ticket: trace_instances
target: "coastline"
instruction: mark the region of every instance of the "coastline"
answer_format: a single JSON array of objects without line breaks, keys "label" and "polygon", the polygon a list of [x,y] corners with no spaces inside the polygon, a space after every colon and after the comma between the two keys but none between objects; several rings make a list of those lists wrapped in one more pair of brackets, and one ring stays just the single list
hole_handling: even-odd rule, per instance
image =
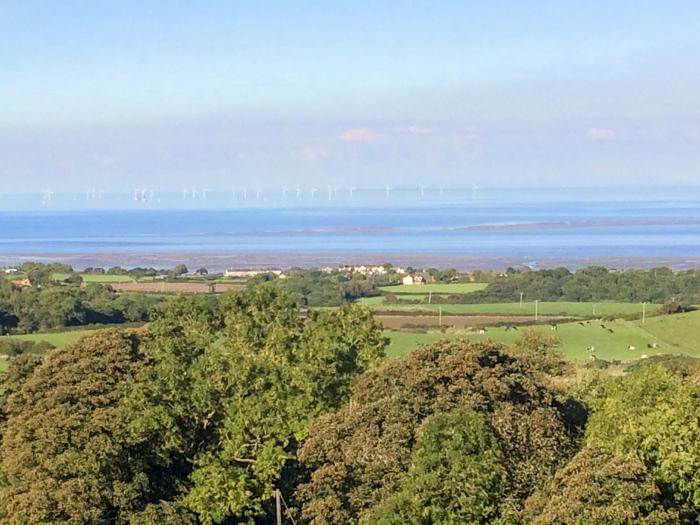
[{"label": "coastline", "polygon": [[277,267],[286,269],[292,267],[315,267],[389,263],[402,266],[449,268],[464,270],[488,269],[503,270],[509,267],[526,266],[541,269],[545,268],[564,267],[574,270],[578,268],[597,265],[615,269],[647,269],[664,266],[675,270],[700,269],[700,256],[606,256],[573,258],[557,257],[529,259],[513,256],[417,255],[384,253],[276,252],[220,253],[186,252],[118,253],[114,252],[68,253],[49,253],[0,254],[0,266],[10,266],[29,261],[66,263],[79,270],[89,267],[147,267],[164,268],[183,263],[190,267],[206,267],[211,271],[219,272],[232,267]]}]

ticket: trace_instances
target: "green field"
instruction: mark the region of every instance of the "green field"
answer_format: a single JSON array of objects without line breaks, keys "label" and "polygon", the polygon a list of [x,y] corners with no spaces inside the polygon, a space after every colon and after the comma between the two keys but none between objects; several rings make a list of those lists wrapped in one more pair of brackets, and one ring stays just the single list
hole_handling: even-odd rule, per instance
[{"label": "green field", "polygon": [[383,292],[402,294],[426,294],[430,293],[451,294],[465,294],[485,289],[488,285],[485,283],[432,283],[421,285],[398,285],[381,287],[380,290]]},{"label": "green field", "polygon": [[[512,315],[535,316],[535,304],[531,302],[524,302],[522,306],[518,303],[454,304],[386,304],[383,297],[361,298],[360,303],[365,304],[377,311],[431,311],[436,313],[440,310],[445,314],[453,314],[476,315],[482,314],[497,315]],[[637,303],[603,302],[597,303],[564,302],[540,302],[537,307],[539,315],[597,316],[642,315],[642,305]],[[647,315],[655,315],[661,305],[647,305]]]},{"label": "green field", "polygon": [[[700,358],[700,311],[670,316],[661,316],[649,319],[643,325],[641,321],[628,321],[620,320],[600,323],[595,321],[581,323],[577,322],[559,324],[556,331],[547,326],[541,326],[536,328],[547,334],[555,334],[562,340],[560,350],[568,360],[585,360],[592,353],[600,359],[630,361],[657,354],[684,354]],[[485,335],[465,330],[450,330],[443,334],[437,331],[422,333],[406,333],[390,331],[385,332],[391,341],[387,354],[392,357],[405,354],[420,344],[432,342],[442,338],[465,338],[471,340],[484,340],[489,339],[507,344],[512,344],[522,329],[506,331],[503,327],[486,328]],[[655,343],[658,348],[650,348]],[[593,352],[588,349],[594,347]]]},{"label": "green field", "polygon": [[[79,274],[85,283],[108,283],[129,282],[133,282],[137,279],[127,275],[117,275],[95,274],[86,274],[83,273]],[[65,273],[53,273],[52,278],[58,281],[62,281],[69,277],[69,274]]]},{"label": "green field", "polygon": [[7,368],[8,360],[5,356],[0,356],[0,372],[2,372]]},{"label": "green field", "polygon": [[11,337],[20,340],[38,342],[44,341],[48,342],[54,346],[59,347],[73,342],[77,340],[81,337],[97,329],[96,327],[95,329],[73,330],[51,333],[42,333],[6,336],[3,337]]}]

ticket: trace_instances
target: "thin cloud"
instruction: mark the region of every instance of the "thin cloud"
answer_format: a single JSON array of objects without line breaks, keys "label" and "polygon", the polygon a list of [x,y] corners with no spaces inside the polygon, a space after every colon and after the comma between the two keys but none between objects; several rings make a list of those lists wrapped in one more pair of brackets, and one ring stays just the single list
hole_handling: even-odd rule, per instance
[{"label": "thin cloud", "polygon": [[342,133],[340,136],[340,140],[351,142],[372,142],[378,138],[378,134],[370,128],[350,128]]},{"label": "thin cloud", "polygon": [[609,128],[597,127],[593,127],[589,129],[587,134],[589,139],[595,141],[607,141],[615,139],[617,135],[614,130]]}]

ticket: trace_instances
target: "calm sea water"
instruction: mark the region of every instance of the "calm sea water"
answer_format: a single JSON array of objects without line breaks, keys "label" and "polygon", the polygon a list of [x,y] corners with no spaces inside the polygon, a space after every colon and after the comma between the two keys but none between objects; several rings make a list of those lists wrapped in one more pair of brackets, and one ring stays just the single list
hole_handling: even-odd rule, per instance
[{"label": "calm sea water", "polygon": [[128,254],[132,265],[138,262],[140,253],[150,262],[154,254],[236,254],[245,258],[246,254],[278,254],[284,263],[284,255],[305,254],[336,254],[404,256],[513,258],[532,263],[547,259],[587,259],[599,257],[664,258],[700,258],[700,200],[640,200],[628,202],[561,201],[518,202],[513,199],[506,203],[487,200],[462,203],[410,202],[391,206],[365,205],[309,206],[212,210],[157,210],[153,209],[61,211],[28,211],[0,212],[0,260],[6,263],[21,259],[41,257],[70,259],[73,255],[88,254],[115,257]]}]

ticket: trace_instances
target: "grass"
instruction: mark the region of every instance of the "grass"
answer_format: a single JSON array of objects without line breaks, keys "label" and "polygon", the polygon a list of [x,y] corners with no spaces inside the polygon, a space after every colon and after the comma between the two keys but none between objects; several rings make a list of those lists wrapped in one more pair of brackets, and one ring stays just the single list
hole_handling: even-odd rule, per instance
[{"label": "grass", "polygon": [[8,359],[4,356],[0,356],[0,372],[2,372],[5,370],[6,370],[8,363]]},{"label": "grass", "polygon": [[[645,355],[649,356],[657,354],[682,354],[700,358],[700,311],[670,316],[661,316],[648,319],[644,325],[639,321],[631,321],[619,320],[602,323],[595,321],[581,323],[575,322],[559,324],[556,331],[552,331],[548,325],[535,328],[547,334],[556,334],[561,340],[560,351],[566,359],[575,361],[586,360],[592,352],[600,359],[608,360],[635,361]],[[403,355],[409,352],[419,344],[429,343],[444,338],[464,338],[475,341],[489,339],[506,344],[513,344],[522,330],[507,330],[500,328],[487,328],[485,334],[464,330],[451,330],[444,333],[433,331],[425,333],[406,333],[387,331],[386,335],[392,340],[387,350],[387,354],[392,357]],[[654,344],[658,345],[657,349],[648,347]],[[594,352],[589,351],[590,346],[595,348]]]},{"label": "grass", "polygon": [[[106,283],[129,282],[134,282],[136,279],[130,276],[126,275],[89,274],[81,273],[80,275],[85,283]],[[62,281],[69,277],[69,274],[65,273],[54,273],[52,276],[54,280]]]},{"label": "grass", "polygon": [[[463,304],[385,304],[382,297],[361,298],[360,302],[367,305],[377,311],[426,311],[437,312],[441,309],[444,314],[452,314],[475,315],[483,314],[496,315],[513,315],[534,316],[535,310],[535,302],[526,302],[521,306],[519,302],[507,303]],[[618,316],[642,314],[642,304],[634,303],[606,302],[592,303],[570,302],[540,302],[537,307],[540,315],[596,316]],[[660,305],[647,305],[647,311],[648,315],[655,314]]]},{"label": "grass", "polygon": [[52,333],[52,332],[17,335],[9,336],[15,339],[26,341],[40,342],[44,341],[48,342],[54,346],[59,347],[76,341],[82,337],[98,328],[92,329],[70,330]]},{"label": "grass", "polygon": [[426,294],[430,293],[451,294],[465,294],[485,289],[488,285],[485,283],[432,283],[421,285],[398,285],[381,287],[380,290],[383,292],[402,294]]}]

